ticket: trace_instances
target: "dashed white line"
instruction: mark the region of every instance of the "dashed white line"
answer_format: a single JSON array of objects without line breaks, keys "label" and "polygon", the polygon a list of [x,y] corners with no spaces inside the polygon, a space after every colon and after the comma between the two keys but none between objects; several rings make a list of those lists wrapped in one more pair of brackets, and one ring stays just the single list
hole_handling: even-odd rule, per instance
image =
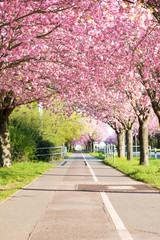
[{"label": "dashed white line", "polygon": [[[102,198],[104,204],[110,215],[110,217],[111,217],[117,231],[121,239],[122,240],[133,240],[133,238],[129,232],[126,228],[116,211],[112,205],[110,201],[105,192],[100,192],[100,194]],[[82,152],[83,157],[85,160],[90,171],[93,178],[95,182],[98,182],[98,180],[93,170],[90,166],[85,157],[83,153]]]}]

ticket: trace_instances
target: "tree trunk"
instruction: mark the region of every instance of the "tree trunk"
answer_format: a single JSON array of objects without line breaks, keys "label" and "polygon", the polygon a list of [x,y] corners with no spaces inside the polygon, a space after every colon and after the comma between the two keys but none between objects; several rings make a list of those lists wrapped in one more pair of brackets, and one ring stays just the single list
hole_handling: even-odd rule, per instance
[{"label": "tree trunk", "polygon": [[71,142],[70,149],[72,152],[73,150],[73,144]]},{"label": "tree trunk", "polygon": [[133,140],[132,129],[128,129],[126,132],[127,147],[127,160],[133,160]]},{"label": "tree trunk", "polygon": [[138,121],[139,119],[139,133],[140,149],[140,165],[149,165],[149,161],[148,158],[149,154],[148,147],[148,118],[144,120],[139,118]]},{"label": "tree trunk", "polygon": [[125,157],[125,130],[123,129],[121,129],[120,132],[117,132],[118,146],[118,157]]},{"label": "tree trunk", "polygon": [[90,151],[90,142],[88,140],[86,147],[87,151]]},{"label": "tree trunk", "polygon": [[69,151],[70,153],[71,149],[71,142],[69,141],[66,143],[67,147],[67,151]]},{"label": "tree trunk", "polygon": [[10,167],[11,165],[11,156],[10,145],[9,130],[8,126],[9,120],[7,115],[7,117],[5,116],[4,118],[4,116],[0,118],[0,166],[3,167]]},{"label": "tree trunk", "polygon": [[153,138],[150,139],[151,149],[153,149]]},{"label": "tree trunk", "polygon": [[91,140],[91,152],[95,152],[95,149],[94,140]]}]

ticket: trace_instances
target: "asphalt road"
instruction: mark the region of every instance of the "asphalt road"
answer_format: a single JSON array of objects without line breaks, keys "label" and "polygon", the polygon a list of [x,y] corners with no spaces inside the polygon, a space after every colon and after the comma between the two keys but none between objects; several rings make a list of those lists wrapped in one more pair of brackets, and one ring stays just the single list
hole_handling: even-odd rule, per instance
[{"label": "asphalt road", "polygon": [[0,239],[3,240],[93,240],[140,240],[144,239],[149,240],[156,240],[160,239],[160,195],[158,191],[146,184],[133,180],[120,172],[110,167],[103,164],[101,160],[96,159],[85,153],[78,152],[73,154],[70,158],[60,163],[54,168],[50,170],[12,196],[0,205]]}]

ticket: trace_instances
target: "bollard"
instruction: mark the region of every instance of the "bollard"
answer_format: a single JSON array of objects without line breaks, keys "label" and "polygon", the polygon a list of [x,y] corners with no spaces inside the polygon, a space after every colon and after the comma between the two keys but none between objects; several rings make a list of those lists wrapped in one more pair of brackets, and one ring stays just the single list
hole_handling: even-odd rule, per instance
[{"label": "bollard", "polygon": [[157,149],[156,148],[154,149],[155,153],[155,158],[157,158]]}]

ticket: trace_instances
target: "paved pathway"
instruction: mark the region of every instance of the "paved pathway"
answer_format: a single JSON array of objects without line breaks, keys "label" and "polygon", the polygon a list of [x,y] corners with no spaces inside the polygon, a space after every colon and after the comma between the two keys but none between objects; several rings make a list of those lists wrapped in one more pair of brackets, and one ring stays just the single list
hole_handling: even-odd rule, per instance
[{"label": "paved pathway", "polygon": [[19,191],[8,200],[0,205],[0,240],[97,240],[140,240],[144,239],[149,240],[156,240],[160,239],[160,195],[158,191],[145,184],[135,181],[118,171],[110,167],[103,164],[102,161],[96,159],[85,153],[78,153],[74,154],[68,159],[58,165]]}]

